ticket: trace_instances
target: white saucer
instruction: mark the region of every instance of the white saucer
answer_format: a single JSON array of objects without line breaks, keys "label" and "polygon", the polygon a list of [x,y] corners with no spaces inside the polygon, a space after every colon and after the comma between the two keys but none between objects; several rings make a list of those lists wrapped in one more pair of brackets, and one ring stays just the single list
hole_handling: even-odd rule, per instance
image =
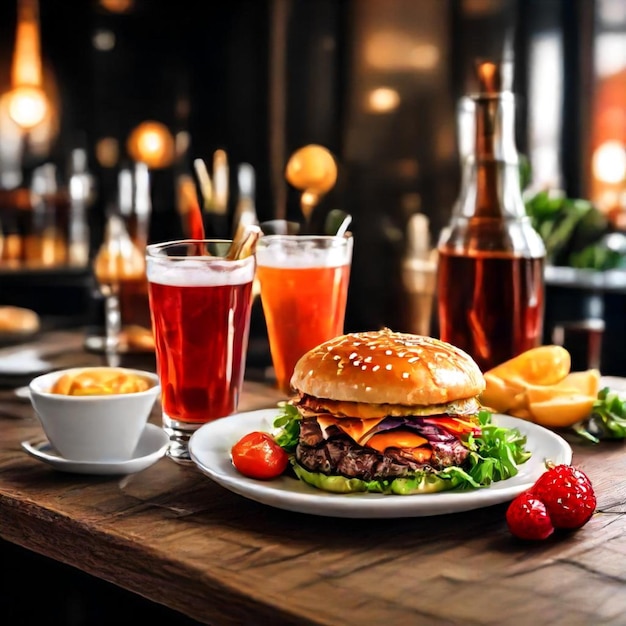
[{"label": "white saucer", "polygon": [[22,448],[30,455],[39,460],[51,465],[61,471],[73,473],[100,475],[118,475],[136,473],[147,468],[164,456],[169,444],[169,437],[162,428],[152,424],[147,424],[132,458],[126,461],[114,462],[95,462],[75,461],[62,457],[55,451],[47,440],[34,443],[25,441],[21,443]]},{"label": "white saucer", "polygon": [[21,400],[28,401],[30,401],[30,390],[28,386],[27,385],[25,386],[19,387],[15,389],[14,388],[14,392],[15,396]]}]

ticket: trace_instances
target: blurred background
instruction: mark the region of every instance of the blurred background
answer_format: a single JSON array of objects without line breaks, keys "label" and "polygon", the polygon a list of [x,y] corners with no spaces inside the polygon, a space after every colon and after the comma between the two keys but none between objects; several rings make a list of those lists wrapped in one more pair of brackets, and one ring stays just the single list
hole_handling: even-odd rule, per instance
[{"label": "blurred background", "polygon": [[[333,208],[351,213],[355,245],[345,330],[389,328],[438,333],[431,303],[418,324],[415,299],[433,286],[406,278],[406,259],[429,257],[460,193],[462,161],[472,150],[472,116],[465,96],[474,90],[473,65],[481,57],[513,60],[517,100],[516,141],[523,158],[524,191],[528,212],[547,246],[545,341],[569,342],[575,370],[597,363],[605,374],[626,375],[624,354],[626,302],[626,2],[622,0],[237,0],[202,2],[195,0],[3,0],[0,5],[0,304],[30,307],[42,316],[44,327],[101,325],[102,305],[93,272],[94,260],[104,244],[109,215],[121,215],[135,246],[186,235],[189,200],[184,185],[194,178],[193,159],[204,158],[215,178],[216,151],[222,166],[220,207],[204,206],[207,229],[231,233],[245,197],[259,220],[301,218],[299,195],[284,179],[289,155],[304,144],[322,144],[334,154],[338,168],[338,182],[317,207],[314,222],[320,225]],[[33,615],[33,624],[55,615],[62,624],[105,624],[124,611],[125,618],[166,616],[169,623],[192,623],[179,616],[156,612],[140,601],[61,566],[46,582],[50,597]],[[10,622],[29,623],[23,607],[32,608],[33,571],[52,566],[38,556],[19,553],[3,598]],[[270,362],[258,300],[253,315],[250,365],[262,367]],[[132,306],[136,287],[129,299],[134,323],[146,325],[145,310]]]},{"label": "blurred background", "polygon": [[[220,2],[123,0],[7,0],[0,5],[0,213],[3,241],[0,269],[1,303],[28,306],[58,323],[92,323],[98,314],[91,265],[104,237],[107,214],[117,211],[126,216],[128,228],[138,245],[185,235],[186,202],[180,183],[193,175],[193,159],[202,158],[211,166],[215,150],[226,153],[228,186],[222,217],[231,231],[241,196],[241,165],[252,166],[254,208],[260,221],[276,218],[300,219],[299,195],[285,180],[285,165],[293,151],[312,142],[332,150],[339,169],[337,184],[316,209],[318,223],[333,208],[351,213],[355,247],[345,330],[363,330],[387,325],[399,330],[412,330],[410,294],[400,268],[415,245],[411,232],[434,246],[458,196],[462,159],[471,149],[471,116],[465,96],[474,89],[473,64],[480,57],[513,59],[517,114],[517,145],[525,160],[525,193],[531,214],[546,241],[552,266],[613,273],[612,286],[589,289],[578,274],[555,273],[549,281],[545,332],[548,339],[567,311],[570,318],[623,319],[623,243],[619,236],[626,223],[626,3],[622,0],[235,0]],[[263,335],[262,319],[253,323],[253,334]],[[610,359],[610,369],[619,370],[621,361]],[[416,232],[414,215],[425,217]]]}]

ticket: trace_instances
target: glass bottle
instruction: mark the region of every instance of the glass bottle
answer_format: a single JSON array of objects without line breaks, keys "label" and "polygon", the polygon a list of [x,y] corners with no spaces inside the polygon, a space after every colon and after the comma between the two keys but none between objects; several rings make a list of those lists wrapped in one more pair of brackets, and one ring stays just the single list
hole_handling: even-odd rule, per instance
[{"label": "glass bottle", "polygon": [[[127,313],[123,293],[124,283],[146,282],[145,260],[144,253],[139,250],[129,235],[122,216],[116,213],[111,213],[107,220],[104,240],[97,253],[93,263],[94,274],[104,300],[105,312],[105,334],[104,349],[107,365],[117,367],[121,361],[120,351],[123,325],[127,325]],[[146,295],[145,308],[149,308]]]},{"label": "glass bottle", "polygon": [[526,213],[520,185],[518,156],[514,134],[515,99],[510,89],[503,87],[505,66],[488,61],[477,63],[479,92],[471,97],[474,105],[474,144],[472,153],[465,159],[461,191],[449,224],[442,232],[438,245],[438,319],[441,339],[455,345],[469,353],[484,372],[522,352],[540,344],[542,337],[544,302],[544,269],[545,247],[538,233],[534,230]]}]

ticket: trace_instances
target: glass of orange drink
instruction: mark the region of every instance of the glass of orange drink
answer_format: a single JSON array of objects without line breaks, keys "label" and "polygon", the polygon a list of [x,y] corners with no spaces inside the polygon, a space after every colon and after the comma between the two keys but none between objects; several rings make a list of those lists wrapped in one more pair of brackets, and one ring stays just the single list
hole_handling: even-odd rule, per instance
[{"label": "glass of orange drink", "polygon": [[301,356],[319,344],[343,333],[353,246],[353,237],[348,234],[344,236],[305,235],[269,235],[261,237],[257,245],[257,273],[263,310],[266,322],[270,349],[277,387],[286,394],[291,394],[290,380],[296,363]]}]

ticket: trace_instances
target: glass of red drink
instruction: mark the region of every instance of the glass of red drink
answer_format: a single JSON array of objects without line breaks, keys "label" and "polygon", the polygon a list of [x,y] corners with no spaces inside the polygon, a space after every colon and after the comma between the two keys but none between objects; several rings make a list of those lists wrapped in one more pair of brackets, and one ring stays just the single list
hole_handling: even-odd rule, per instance
[{"label": "glass of red drink", "polygon": [[204,423],[233,414],[237,408],[243,382],[249,331],[253,281],[255,273],[255,256],[234,260],[225,259],[231,241],[220,240],[185,240],[149,245],[146,254],[151,319],[155,340],[157,368],[162,390],[163,425],[171,440],[168,456],[178,461],[189,461],[188,442],[192,434]]},{"label": "glass of red drink", "polygon": [[256,247],[257,272],[263,309],[267,327],[270,350],[278,388],[286,394],[291,393],[290,380],[296,363],[303,354],[323,342],[343,333],[348,288],[353,246],[353,236],[289,235],[269,235],[261,237]]}]

